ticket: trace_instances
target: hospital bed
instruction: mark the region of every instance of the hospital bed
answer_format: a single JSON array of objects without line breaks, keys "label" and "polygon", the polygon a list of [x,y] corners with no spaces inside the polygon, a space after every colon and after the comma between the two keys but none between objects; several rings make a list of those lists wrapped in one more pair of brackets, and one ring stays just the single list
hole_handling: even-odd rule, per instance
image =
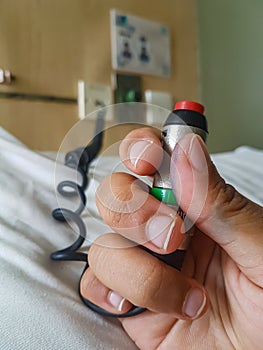
[{"label": "hospital bed", "polygon": [[[50,253],[57,249],[67,246],[76,238],[75,228],[54,220],[51,215],[53,209],[59,206],[73,208],[78,204],[70,199],[59,196],[56,191],[56,184],[63,179],[76,179],[76,171],[64,166],[62,155],[51,152],[41,153],[30,150],[5,130],[0,128],[0,328],[0,350],[20,350],[93,349],[124,349],[129,350],[137,348],[124,332],[117,320],[103,318],[89,310],[81,301],[78,294],[77,287],[83,264],[78,262],[55,262],[50,259]],[[212,155],[213,160],[224,179],[247,197],[263,206],[263,151],[246,146],[242,146],[231,152]],[[83,251],[100,234],[110,230],[101,220],[93,200],[96,188],[104,176],[114,171],[124,170],[117,156],[102,156],[93,162],[90,168],[90,182],[87,192],[87,207],[82,215],[87,229],[87,238]]]}]

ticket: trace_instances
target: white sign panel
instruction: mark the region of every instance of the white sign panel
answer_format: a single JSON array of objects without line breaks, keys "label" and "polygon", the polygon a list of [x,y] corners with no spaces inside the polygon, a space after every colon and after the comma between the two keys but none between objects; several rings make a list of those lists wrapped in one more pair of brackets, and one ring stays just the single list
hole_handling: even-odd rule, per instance
[{"label": "white sign panel", "polygon": [[170,74],[171,67],[170,50],[170,34],[168,28],[163,24],[148,20],[116,10],[111,10],[111,37],[112,59],[112,68],[119,71],[131,72],[141,74],[147,74],[168,77]]}]

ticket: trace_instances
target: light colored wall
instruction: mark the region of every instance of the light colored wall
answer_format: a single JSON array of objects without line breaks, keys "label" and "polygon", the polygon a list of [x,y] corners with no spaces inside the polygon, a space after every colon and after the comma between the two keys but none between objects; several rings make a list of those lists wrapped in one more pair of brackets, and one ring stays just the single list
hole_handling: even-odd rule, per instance
[{"label": "light colored wall", "polygon": [[[0,0],[0,67],[8,68],[17,76],[17,81],[11,86],[0,86],[0,91],[44,94],[77,98],[77,79],[104,84],[110,84],[111,67],[110,54],[110,37],[109,14],[110,8],[115,8],[167,24],[171,31],[172,45],[172,75],[169,79],[147,76],[143,76],[143,87],[171,92],[175,99],[197,99],[199,95],[198,86],[198,78],[195,15],[195,0],[79,0]],[[77,121],[77,106],[51,103],[16,101],[0,99],[0,124],[18,137],[29,146],[38,149],[57,149],[66,133]]]},{"label": "light colored wall", "polygon": [[263,0],[197,0],[198,33],[201,87],[201,98],[206,106],[207,115],[209,123],[210,134],[208,143],[210,151],[215,152],[234,149],[240,145],[248,145],[263,148],[263,63],[263,16]]}]

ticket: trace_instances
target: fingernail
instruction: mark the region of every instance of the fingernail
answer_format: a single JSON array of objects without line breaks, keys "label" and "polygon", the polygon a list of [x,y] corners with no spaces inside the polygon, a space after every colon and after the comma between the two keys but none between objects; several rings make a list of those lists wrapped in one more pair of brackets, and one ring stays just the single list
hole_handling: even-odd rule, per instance
[{"label": "fingernail", "polygon": [[167,250],[172,233],[175,226],[176,221],[176,217],[172,215],[166,216],[168,215],[161,215],[159,216],[154,216],[148,220],[148,221],[146,225],[146,235],[149,240],[156,246],[164,250]]},{"label": "fingernail", "polygon": [[122,311],[123,309],[124,302],[127,300],[114,291],[110,291],[108,297],[108,299],[111,305],[118,311]]},{"label": "fingernail", "polygon": [[188,149],[189,160],[193,167],[194,168],[198,171],[200,172],[204,170],[207,166],[207,163],[204,151],[201,145],[201,141],[202,142],[198,136],[196,135],[194,135],[191,140],[190,142],[189,151]]},{"label": "fingernail", "polygon": [[153,145],[153,141],[149,140],[141,140],[134,143],[130,146],[129,153],[130,160],[133,166],[136,168],[138,161],[144,159],[146,153],[150,146]]},{"label": "fingernail", "polygon": [[198,317],[200,315],[204,308],[206,304],[206,296],[202,289],[193,286],[187,294],[183,305],[183,313],[187,316],[193,319]]}]

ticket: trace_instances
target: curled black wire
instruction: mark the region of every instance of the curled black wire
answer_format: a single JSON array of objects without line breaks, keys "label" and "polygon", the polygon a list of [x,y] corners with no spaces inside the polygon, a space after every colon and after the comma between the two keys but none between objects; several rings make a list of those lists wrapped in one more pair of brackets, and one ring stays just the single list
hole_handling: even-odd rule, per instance
[{"label": "curled black wire", "polygon": [[107,311],[101,308],[82,296],[80,290],[80,285],[81,279],[86,270],[89,266],[88,261],[88,253],[79,252],[78,250],[83,244],[86,238],[86,228],[84,223],[80,216],[86,205],[86,198],[85,191],[88,185],[88,173],[90,164],[97,155],[102,145],[102,134],[105,112],[99,112],[96,125],[95,137],[94,137],[92,142],[84,148],[77,148],[76,150],[68,152],[65,157],[65,165],[78,171],[82,177],[82,181],[81,185],[69,180],[66,180],[59,183],[56,190],[64,197],[74,197],[78,196],[80,200],[79,207],[74,211],[64,208],[57,208],[52,211],[52,215],[55,220],[69,224],[70,222],[74,222],[78,229],[79,233],[78,237],[74,243],[67,247],[49,254],[51,259],[57,261],[79,261],[87,263],[81,275],[78,289],[80,298],[87,307],[103,316],[114,317],[130,317],[141,313],[146,310],[140,307],[134,306],[127,312],[123,314],[115,314]]},{"label": "curled black wire", "polygon": [[86,204],[86,198],[84,190],[88,182],[83,179],[82,186],[77,184],[72,181],[63,181],[58,185],[57,189],[60,194],[64,196],[69,197],[79,195],[80,199],[80,203],[79,206],[75,212],[71,210],[64,208],[58,208],[52,211],[52,215],[55,220],[68,223],[73,222],[77,225],[79,231],[79,235],[76,241],[72,244],[66,248],[53,252],[50,256],[52,260],[60,260],[79,261],[83,261],[87,262],[87,253],[77,252],[84,242],[86,237],[86,228],[84,223],[80,216],[84,209]]}]

